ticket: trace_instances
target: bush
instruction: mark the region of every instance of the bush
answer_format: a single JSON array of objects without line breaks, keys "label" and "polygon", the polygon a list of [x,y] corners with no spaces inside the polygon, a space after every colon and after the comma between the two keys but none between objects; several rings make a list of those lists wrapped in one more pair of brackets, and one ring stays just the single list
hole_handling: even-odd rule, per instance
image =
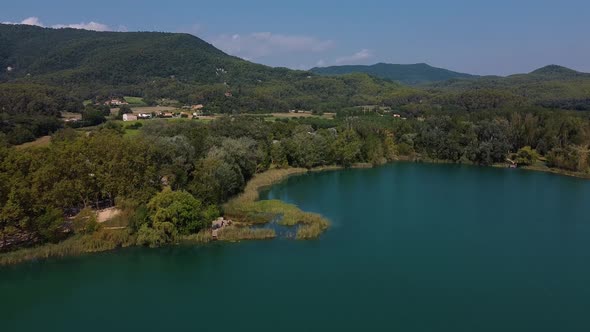
[{"label": "bush", "polygon": [[516,156],[516,160],[515,160],[518,165],[522,165],[526,166],[534,164],[537,160],[538,160],[539,156],[536,150],[533,149],[529,146],[527,146],[522,148],[517,152]]},{"label": "bush", "polygon": [[178,232],[176,227],[172,223],[168,222],[155,222],[151,228],[148,224],[142,225],[138,233],[137,241],[137,245],[148,246],[152,248],[175,242],[178,237]]},{"label": "bush", "polygon": [[100,225],[98,224],[96,215],[94,211],[89,208],[85,208],[74,218],[73,223],[73,228],[75,233],[80,234],[89,234],[94,232],[98,230]]},{"label": "bush", "polygon": [[136,232],[140,230],[142,226],[149,223],[149,214],[147,206],[144,203],[136,208],[131,216],[130,215],[128,226],[132,232]]},{"label": "bush", "polygon": [[143,128],[143,124],[140,122],[136,122],[126,126],[126,129],[136,130],[141,128],[142,126]]}]

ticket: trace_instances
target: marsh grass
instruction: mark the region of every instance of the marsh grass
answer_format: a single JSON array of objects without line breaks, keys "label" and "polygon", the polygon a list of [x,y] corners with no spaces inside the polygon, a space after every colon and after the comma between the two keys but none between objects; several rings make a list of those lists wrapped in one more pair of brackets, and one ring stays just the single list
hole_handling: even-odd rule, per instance
[{"label": "marsh grass", "polygon": [[75,235],[61,242],[54,244],[46,244],[36,247],[20,249],[16,251],[0,254],[0,266],[3,265],[15,264],[27,261],[78,255],[89,253],[106,251],[118,248],[131,246],[135,244],[135,237],[126,230],[104,230],[102,229],[92,234],[84,235]]},{"label": "marsh grass", "polygon": [[[305,212],[294,205],[283,202],[279,200],[267,200],[259,201],[259,192],[264,189],[284,180],[290,176],[310,172],[306,169],[296,168],[290,168],[288,169],[275,169],[256,175],[247,185],[243,193],[226,204],[224,208],[225,215],[236,221],[247,224],[264,224],[269,222],[279,215],[280,217],[279,224],[285,226],[299,226],[296,237],[298,239],[311,239],[319,237],[329,226],[328,220],[317,214]],[[314,171],[330,169],[333,168],[322,168]]]},{"label": "marsh grass", "polygon": [[195,234],[185,235],[181,236],[179,242],[182,243],[208,243],[214,240],[212,236],[211,231],[212,230],[206,229]]},{"label": "marsh grass", "polygon": [[[219,241],[235,242],[245,240],[260,240],[271,239],[276,237],[275,231],[271,229],[252,228],[248,225],[239,223],[234,226],[227,227],[219,231],[218,238]],[[211,230],[207,229],[195,234],[182,236],[178,242],[182,244],[205,244],[214,241]]]},{"label": "marsh grass", "polygon": [[255,229],[248,227],[231,226],[223,229],[219,232],[218,239],[222,241],[229,241],[231,242],[245,240],[262,240],[275,238],[276,234],[274,230],[261,228]]}]

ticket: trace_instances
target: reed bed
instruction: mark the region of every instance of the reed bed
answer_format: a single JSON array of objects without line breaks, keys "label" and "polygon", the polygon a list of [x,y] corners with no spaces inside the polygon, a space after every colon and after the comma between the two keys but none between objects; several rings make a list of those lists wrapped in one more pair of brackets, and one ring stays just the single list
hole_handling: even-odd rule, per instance
[{"label": "reed bed", "polygon": [[102,229],[92,234],[86,235],[75,235],[61,242],[54,244],[46,244],[36,247],[20,249],[15,251],[0,254],[0,266],[5,265],[15,264],[28,261],[51,258],[79,255],[86,253],[99,252],[112,250],[116,248],[131,246],[135,244],[135,237],[126,230],[102,230]]},{"label": "reed bed", "polygon": [[210,229],[204,229],[195,234],[185,235],[181,236],[179,240],[180,243],[208,243],[214,240],[213,239]]},{"label": "reed bed", "polygon": [[[289,169],[275,169],[256,175],[248,184],[242,194],[228,202],[224,207],[224,211],[226,216],[236,221],[247,224],[265,224],[280,216],[279,224],[286,226],[299,226],[297,233],[296,238],[301,240],[317,238],[329,227],[329,221],[317,214],[305,212],[294,205],[283,202],[279,200],[267,200],[259,201],[259,191],[283,180],[292,175],[308,173],[309,169],[291,168]],[[332,168],[323,168],[315,171],[330,169]]]},{"label": "reed bed", "polygon": [[256,229],[249,227],[245,227],[231,226],[223,229],[219,232],[218,239],[222,241],[228,241],[232,242],[244,240],[262,240],[275,238],[276,234],[274,230],[261,228]]}]

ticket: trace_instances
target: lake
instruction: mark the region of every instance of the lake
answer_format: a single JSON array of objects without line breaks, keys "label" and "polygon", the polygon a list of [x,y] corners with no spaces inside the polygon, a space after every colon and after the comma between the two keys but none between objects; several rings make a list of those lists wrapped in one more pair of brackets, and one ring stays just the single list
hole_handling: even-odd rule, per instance
[{"label": "lake", "polygon": [[333,227],[318,240],[304,242],[287,239],[229,244],[219,243],[203,246],[179,246],[152,250],[135,248],[81,257],[30,263],[0,269],[0,320],[3,331],[238,331],[520,331],[590,331],[590,181],[536,172],[454,165],[397,163],[378,168],[325,172],[293,177],[262,194],[263,198],[277,198],[299,205],[303,210],[321,213],[331,220]]}]

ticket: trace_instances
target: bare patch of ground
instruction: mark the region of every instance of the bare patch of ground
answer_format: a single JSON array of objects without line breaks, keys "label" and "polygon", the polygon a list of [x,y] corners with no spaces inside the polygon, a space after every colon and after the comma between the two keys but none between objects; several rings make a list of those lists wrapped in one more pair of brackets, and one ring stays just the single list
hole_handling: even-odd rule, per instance
[{"label": "bare patch of ground", "polygon": [[99,223],[103,223],[107,221],[112,219],[117,216],[122,212],[118,209],[114,207],[110,208],[104,209],[103,210],[99,210],[96,212],[97,216],[97,222]]}]

